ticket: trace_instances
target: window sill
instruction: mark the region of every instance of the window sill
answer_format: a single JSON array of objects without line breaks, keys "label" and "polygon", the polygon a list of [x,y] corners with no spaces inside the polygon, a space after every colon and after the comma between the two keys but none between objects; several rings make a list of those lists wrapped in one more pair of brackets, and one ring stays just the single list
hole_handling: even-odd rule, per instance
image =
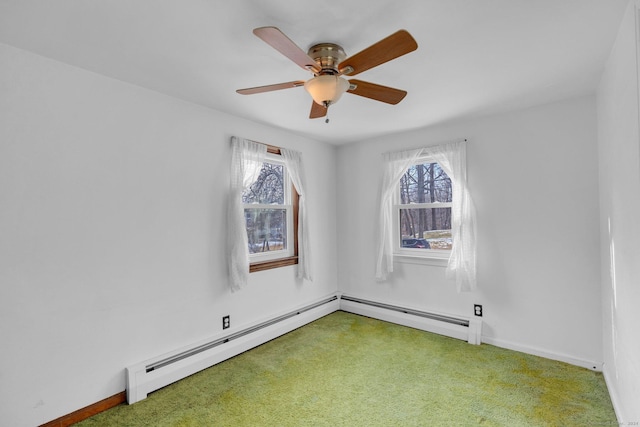
[{"label": "window sill", "polygon": [[427,265],[441,267],[447,267],[449,258],[449,253],[441,255],[440,254],[436,255],[417,255],[401,253],[394,253],[394,260],[400,263],[410,264]]},{"label": "window sill", "polygon": [[282,267],[298,264],[298,256],[292,256],[290,257],[282,258],[273,260],[253,263],[250,264],[249,271],[250,273],[272,269]]}]

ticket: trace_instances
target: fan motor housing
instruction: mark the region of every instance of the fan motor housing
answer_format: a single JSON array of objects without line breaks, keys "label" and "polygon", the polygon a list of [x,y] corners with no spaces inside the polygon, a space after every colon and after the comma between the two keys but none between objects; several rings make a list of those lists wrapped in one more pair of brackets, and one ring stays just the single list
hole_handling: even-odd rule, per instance
[{"label": "fan motor housing", "polygon": [[321,71],[315,75],[327,75],[325,74],[335,75],[339,74],[338,67],[339,63],[343,61],[346,57],[346,55],[342,47],[336,44],[330,43],[320,43],[310,47],[308,51],[308,55],[315,60],[316,63],[320,66]]}]

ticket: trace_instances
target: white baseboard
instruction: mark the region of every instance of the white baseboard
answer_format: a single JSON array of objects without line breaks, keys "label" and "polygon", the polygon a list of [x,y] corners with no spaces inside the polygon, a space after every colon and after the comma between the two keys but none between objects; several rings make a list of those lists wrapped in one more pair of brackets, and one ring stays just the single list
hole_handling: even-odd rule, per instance
[{"label": "white baseboard", "polygon": [[603,363],[590,360],[581,359],[571,356],[517,343],[505,340],[482,336],[482,342],[498,347],[546,358],[563,362],[598,372],[602,372]]},{"label": "white baseboard", "polygon": [[[126,368],[127,400],[129,404],[145,399],[149,393],[260,345],[334,312],[340,310],[464,340],[472,344],[488,343],[495,346],[564,362],[596,371],[602,372],[602,363],[585,360],[504,340],[482,336],[482,320],[474,318],[459,318],[468,321],[468,326],[464,326],[428,318],[421,315],[434,313],[417,313],[398,311],[396,306],[379,307],[347,300],[341,300],[339,294],[329,296],[307,305],[250,325],[246,325],[238,329],[232,329],[189,346],[130,366]],[[198,352],[187,357],[171,360],[175,356],[179,356],[196,348]],[[216,342],[214,347],[207,346],[212,342]],[[619,405],[615,411],[619,415]]]},{"label": "white baseboard", "polygon": [[[244,352],[303,326],[320,318],[339,310],[339,299],[333,295],[329,297],[271,318],[235,329],[230,330],[194,344],[160,356],[126,367],[127,399],[128,403],[132,404],[146,398],[149,393]],[[199,351],[182,359],[182,355],[195,349]],[[209,348],[210,343],[216,343],[213,347]]]},{"label": "white baseboard", "polygon": [[[372,302],[375,304],[380,304],[384,307],[344,299],[340,299],[340,309],[344,311],[369,317],[438,334],[463,340],[476,345],[481,344],[482,322],[479,318],[468,318],[440,313],[428,313],[407,307],[406,308],[380,303]],[[425,317],[431,315],[440,316],[444,318],[454,318],[458,320],[467,322],[468,326],[452,323]]]},{"label": "white baseboard", "polygon": [[625,418],[625,414],[617,390],[618,389],[614,386],[615,382],[611,378],[612,373],[609,373],[606,364],[603,367],[603,374],[605,381],[614,410],[619,425],[624,425],[625,420],[626,422],[637,421],[635,420],[629,420]]}]

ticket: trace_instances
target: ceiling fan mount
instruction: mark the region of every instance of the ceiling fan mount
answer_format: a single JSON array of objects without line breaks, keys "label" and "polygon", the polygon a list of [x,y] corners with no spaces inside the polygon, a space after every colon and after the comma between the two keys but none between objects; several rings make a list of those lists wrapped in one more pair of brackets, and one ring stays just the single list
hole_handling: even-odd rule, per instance
[{"label": "ceiling fan mount", "polygon": [[306,81],[301,80],[237,90],[239,94],[247,95],[303,86],[313,98],[310,119],[327,116],[328,107],[338,101],[345,92],[394,105],[400,102],[407,95],[406,91],[354,79],[347,80],[344,76],[353,76],[360,73],[411,52],[417,49],[417,43],[405,29],[396,32],[354,55],[348,57],[341,46],[334,43],[321,43],[311,46],[306,53],[276,27],[261,27],[253,30],[254,34],[304,69],[312,72],[314,77]]},{"label": "ceiling fan mount", "polygon": [[313,74],[320,75],[328,74],[333,75],[339,75],[338,65],[347,57],[342,47],[333,43],[321,43],[310,47],[308,51],[309,57],[315,60],[316,65],[320,67],[320,71]]}]

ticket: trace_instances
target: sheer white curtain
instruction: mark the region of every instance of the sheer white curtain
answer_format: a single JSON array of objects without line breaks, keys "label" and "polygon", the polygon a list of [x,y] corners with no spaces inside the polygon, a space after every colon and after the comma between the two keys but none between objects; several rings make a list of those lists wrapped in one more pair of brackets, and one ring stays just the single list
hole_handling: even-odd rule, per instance
[{"label": "sheer white curtain", "polygon": [[266,145],[233,136],[231,140],[232,148],[232,155],[230,185],[230,197],[228,205],[228,223],[227,233],[229,253],[228,263],[229,267],[230,287],[232,291],[240,290],[247,283],[249,275],[249,261],[248,242],[242,198],[242,194],[245,188],[256,180],[266,155],[267,149]]},{"label": "sheer white curtain", "polygon": [[394,247],[393,236],[393,213],[394,195],[399,185],[399,182],[402,176],[411,165],[416,162],[422,150],[412,150],[383,154],[383,177],[380,192],[380,208],[378,214],[378,229],[376,234],[378,239],[377,246],[376,275],[376,279],[385,281],[388,275],[393,272],[393,251]]},{"label": "sheer white curtain", "polygon": [[310,246],[308,234],[308,216],[306,204],[306,182],[302,160],[302,156],[300,152],[288,149],[280,148],[281,155],[285,162],[286,168],[294,186],[299,195],[298,220],[298,256],[297,277],[303,279],[312,280],[310,260]]},{"label": "sheer white curtain", "polygon": [[447,277],[455,280],[458,292],[475,290],[476,286],[476,219],[475,208],[467,187],[466,168],[466,141],[427,147],[420,149],[383,154],[384,170],[380,198],[376,271],[376,278],[384,281],[393,270],[393,250],[394,246],[392,225],[393,206],[394,202],[393,197],[398,187],[401,177],[411,165],[416,163],[421,156],[429,156],[438,163],[451,179],[453,192],[452,205],[452,238],[454,243],[446,271]]},{"label": "sheer white curtain", "polygon": [[475,207],[467,186],[466,155],[466,140],[447,144],[425,147],[422,154],[429,156],[439,164],[452,181],[452,233],[453,245],[446,272],[447,277],[455,280],[458,292],[476,290],[476,243],[477,239]]}]

